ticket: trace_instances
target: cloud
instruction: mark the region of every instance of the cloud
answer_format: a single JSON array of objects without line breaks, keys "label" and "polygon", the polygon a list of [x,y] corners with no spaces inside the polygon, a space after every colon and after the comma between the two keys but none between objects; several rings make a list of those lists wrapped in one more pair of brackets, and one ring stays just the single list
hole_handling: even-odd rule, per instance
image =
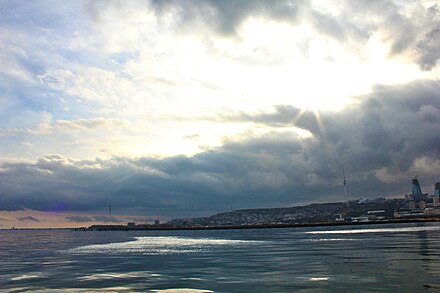
[{"label": "cloud", "polygon": [[89,119],[80,119],[72,121],[64,120],[59,120],[54,123],[49,123],[39,124],[35,129],[26,128],[4,129],[0,129],[0,137],[5,136],[28,135],[51,135],[55,133],[61,133],[78,132],[98,130],[108,130],[113,129],[119,127],[126,127],[130,124],[126,119],[112,118],[107,119],[103,118],[91,118]]},{"label": "cloud", "polygon": [[[275,107],[275,111],[270,113],[263,112],[254,114],[244,113],[238,113],[234,115],[225,114],[220,116],[226,121],[251,121],[255,123],[272,126],[295,126],[307,130],[323,143],[336,147],[335,151],[339,152],[338,157],[346,153],[345,157],[351,165],[355,165],[355,158],[364,158],[361,165],[365,166],[377,162],[377,164],[394,162],[404,171],[418,156],[428,155],[434,157],[439,154],[435,146],[440,138],[435,130],[439,125],[440,121],[438,117],[440,107],[439,86],[436,81],[420,81],[405,85],[382,87],[377,87],[375,92],[365,97],[361,97],[355,105],[351,105],[340,112],[331,112],[321,111],[318,117],[311,111],[303,111],[291,106],[283,105]],[[378,156],[376,160],[374,155]]]},{"label": "cloud", "polygon": [[[0,45],[0,61],[3,65],[0,70],[0,74],[9,78],[16,79],[23,82],[28,83],[34,83],[35,81],[32,76],[32,75],[20,61],[20,59],[27,59],[28,57],[25,51],[21,48],[11,45],[7,46],[3,45]],[[6,37],[0,34],[0,40]]]},{"label": "cloud", "polygon": [[228,35],[235,34],[236,30],[246,18],[256,15],[284,19],[290,21],[294,21],[299,10],[303,6],[307,5],[308,1],[281,1],[277,0],[273,1],[257,0],[252,1],[248,0],[216,1],[209,0],[205,1],[189,0],[191,1],[180,1],[172,0],[158,1],[154,0],[145,2],[139,1],[135,1],[128,4],[124,4],[114,1],[110,3],[106,1],[86,1],[85,9],[95,21],[100,22],[105,21],[105,14],[111,14],[119,10],[119,15],[132,14],[133,10],[139,10],[145,12],[152,10],[160,19],[163,25],[169,24],[170,20],[166,18],[172,17],[177,26],[186,26],[189,31],[189,24],[206,23],[214,30],[221,34]]},{"label": "cloud", "polygon": [[[385,0],[381,1],[338,1],[325,3],[316,1],[293,1],[245,0],[223,1],[208,0],[202,1],[193,0],[187,1],[174,0],[162,1],[151,0],[145,2],[137,1],[126,3],[103,1],[86,1],[85,10],[98,25],[104,27],[112,20],[117,19],[117,29],[112,33],[120,35],[119,30],[129,27],[128,37],[123,35],[123,43],[116,45],[117,50],[130,51],[139,48],[140,40],[149,39],[152,35],[147,28],[152,27],[159,31],[164,29],[191,34],[197,34],[214,42],[217,37],[232,37],[240,40],[243,36],[241,30],[246,22],[253,19],[263,19],[268,22],[285,23],[293,27],[300,26],[309,27],[313,32],[304,38],[305,56],[311,39],[324,37],[334,40],[347,49],[360,53],[365,45],[372,36],[378,36],[389,45],[389,56],[406,56],[416,61],[423,70],[430,70],[436,65],[439,58],[438,50],[440,19],[438,4],[431,5],[428,1],[415,1],[411,3]],[[289,40],[289,34],[284,39]],[[131,19],[125,16],[132,15]],[[246,59],[244,54],[241,58]]]},{"label": "cloud", "polygon": [[[255,123],[269,126],[273,129],[263,134],[252,134],[227,141],[223,145],[192,156],[175,156],[163,158],[145,157],[134,158],[118,157],[107,159],[80,160],[58,155],[47,155],[34,162],[15,162],[3,163],[1,167],[1,206],[7,209],[27,208],[45,210],[57,203],[63,203],[67,210],[103,210],[110,204],[123,210],[140,213],[194,213],[226,210],[231,205],[235,207],[278,206],[317,200],[332,200],[341,199],[341,171],[344,166],[347,171],[349,195],[353,197],[385,196],[408,192],[411,178],[418,174],[425,185],[438,172],[440,152],[438,146],[440,142],[440,120],[437,115],[440,108],[439,86],[436,82],[422,81],[407,85],[390,87],[378,87],[374,93],[361,99],[357,104],[337,112],[319,112],[320,124],[313,112],[303,112],[290,106],[277,106],[273,112],[252,114],[240,113],[221,116],[224,121]],[[304,139],[291,131],[287,126],[303,128],[313,135]]]},{"label": "cloud", "polygon": [[[147,1],[88,1],[55,6],[48,4],[1,4],[0,62],[5,65],[0,69],[0,149],[5,161],[0,167],[0,206],[7,211],[28,208],[43,211],[59,206],[71,211],[104,210],[110,204],[135,213],[193,213],[241,207],[280,205],[341,198],[341,167],[347,168],[350,196],[373,196],[405,191],[406,180],[415,175],[431,178],[438,168],[439,90],[436,78],[439,55],[439,8],[428,1],[271,1],[151,0]],[[320,111],[319,115],[299,108],[342,105],[351,98],[353,103],[336,112]],[[110,157],[98,158],[102,149]],[[185,117],[180,120],[169,117]]]},{"label": "cloud", "polygon": [[20,221],[28,221],[35,222],[39,222],[41,221],[36,218],[31,216],[24,216],[22,217],[18,217],[17,220]]},{"label": "cloud", "polygon": [[[2,4],[0,59],[5,63],[0,83],[0,126],[1,152],[9,157],[36,158],[48,153],[59,153],[68,156],[85,158],[101,155],[99,150],[114,147],[112,154],[142,155],[161,152],[178,140],[182,147],[180,153],[191,154],[200,150],[199,145],[216,146],[223,135],[233,131],[203,125],[172,123],[165,117],[178,116],[192,117],[211,116],[220,109],[251,111],[258,108],[266,111],[274,104],[291,104],[297,107],[316,106],[341,106],[352,96],[368,92],[374,83],[395,83],[413,80],[422,74],[413,62],[421,63],[424,69],[435,68],[438,53],[436,49],[437,8],[415,0],[413,4],[389,1],[375,1],[374,5],[366,1],[337,1],[329,4],[319,1],[172,1],[97,1],[73,2],[60,7],[47,4]],[[179,153],[176,147],[164,153]],[[188,139],[195,132],[199,139]],[[206,129],[194,132],[194,127]],[[329,94],[325,100],[320,97]]]}]

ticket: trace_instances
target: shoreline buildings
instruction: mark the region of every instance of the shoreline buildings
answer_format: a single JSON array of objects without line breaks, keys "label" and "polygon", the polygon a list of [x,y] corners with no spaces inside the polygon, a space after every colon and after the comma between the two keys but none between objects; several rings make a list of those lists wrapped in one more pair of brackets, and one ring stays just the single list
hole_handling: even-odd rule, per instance
[{"label": "shoreline buildings", "polygon": [[394,213],[394,218],[411,217],[425,217],[440,216],[440,182],[434,183],[434,193],[431,195],[427,193],[423,193],[417,176],[412,179],[411,194],[405,194],[406,205]]},{"label": "shoreline buildings", "polygon": [[400,198],[388,199],[382,198],[353,200],[344,202],[323,203],[281,208],[267,208],[236,210],[213,215],[208,217],[197,218],[175,219],[163,224],[156,220],[153,225],[130,223],[126,226],[122,225],[93,225],[88,228],[78,228],[86,230],[139,230],[162,229],[190,229],[224,227],[252,227],[302,225],[321,225],[344,224],[370,222],[374,223],[399,221],[440,220],[440,182],[434,183],[434,194],[423,193],[418,178],[414,177],[411,182],[411,193]]}]

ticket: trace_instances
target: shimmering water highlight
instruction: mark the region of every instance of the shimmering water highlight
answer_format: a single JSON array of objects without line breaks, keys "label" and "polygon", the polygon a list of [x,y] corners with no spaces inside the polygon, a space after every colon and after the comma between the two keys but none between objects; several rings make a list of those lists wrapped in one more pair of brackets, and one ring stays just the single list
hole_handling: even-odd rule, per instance
[{"label": "shimmering water highlight", "polygon": [[121,254],[132,253],[149,255],[166,254],[193,253],[201,253],[227,246],[234,248],[250,245],[262,244],[262,241],[254,241],[238,240],[222,239],[200,238],[178,237],[169,236],[165,237],[135,237],[133,241],[93,245],[89,245],[67,250],[66,253],[77,254]]}]

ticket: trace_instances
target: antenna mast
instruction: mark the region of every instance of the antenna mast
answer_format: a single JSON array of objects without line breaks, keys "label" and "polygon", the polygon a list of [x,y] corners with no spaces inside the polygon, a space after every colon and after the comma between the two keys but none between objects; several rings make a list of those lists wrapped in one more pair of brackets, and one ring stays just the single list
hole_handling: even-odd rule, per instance
[{"label": "antenna mast", "polygon": [[343,167],[343,179],[344,193],[347,206],[349,205],[349,202],[347,196],[346,183],[347,185],[345,174],[345,170]]}]

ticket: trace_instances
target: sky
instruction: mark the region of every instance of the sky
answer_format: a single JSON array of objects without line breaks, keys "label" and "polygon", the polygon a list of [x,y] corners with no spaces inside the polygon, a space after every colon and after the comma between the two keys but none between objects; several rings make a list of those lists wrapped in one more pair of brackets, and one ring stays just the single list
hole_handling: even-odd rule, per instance
[{"label": "sky", "polygon": [[233,209],[283,207],[319,202],[344,201],[341,170],[345,169],[348,198],[402,197],[410,191],[411,179],[417,175],[424,191],[433,194],[432,182],[440,179],[440,1],[405,0],[313,1],[244,0],[44,1],[0,1],[0,228],[21,227],[77,227],[91,224],[164,221],[175,218],[205,216]]}]

